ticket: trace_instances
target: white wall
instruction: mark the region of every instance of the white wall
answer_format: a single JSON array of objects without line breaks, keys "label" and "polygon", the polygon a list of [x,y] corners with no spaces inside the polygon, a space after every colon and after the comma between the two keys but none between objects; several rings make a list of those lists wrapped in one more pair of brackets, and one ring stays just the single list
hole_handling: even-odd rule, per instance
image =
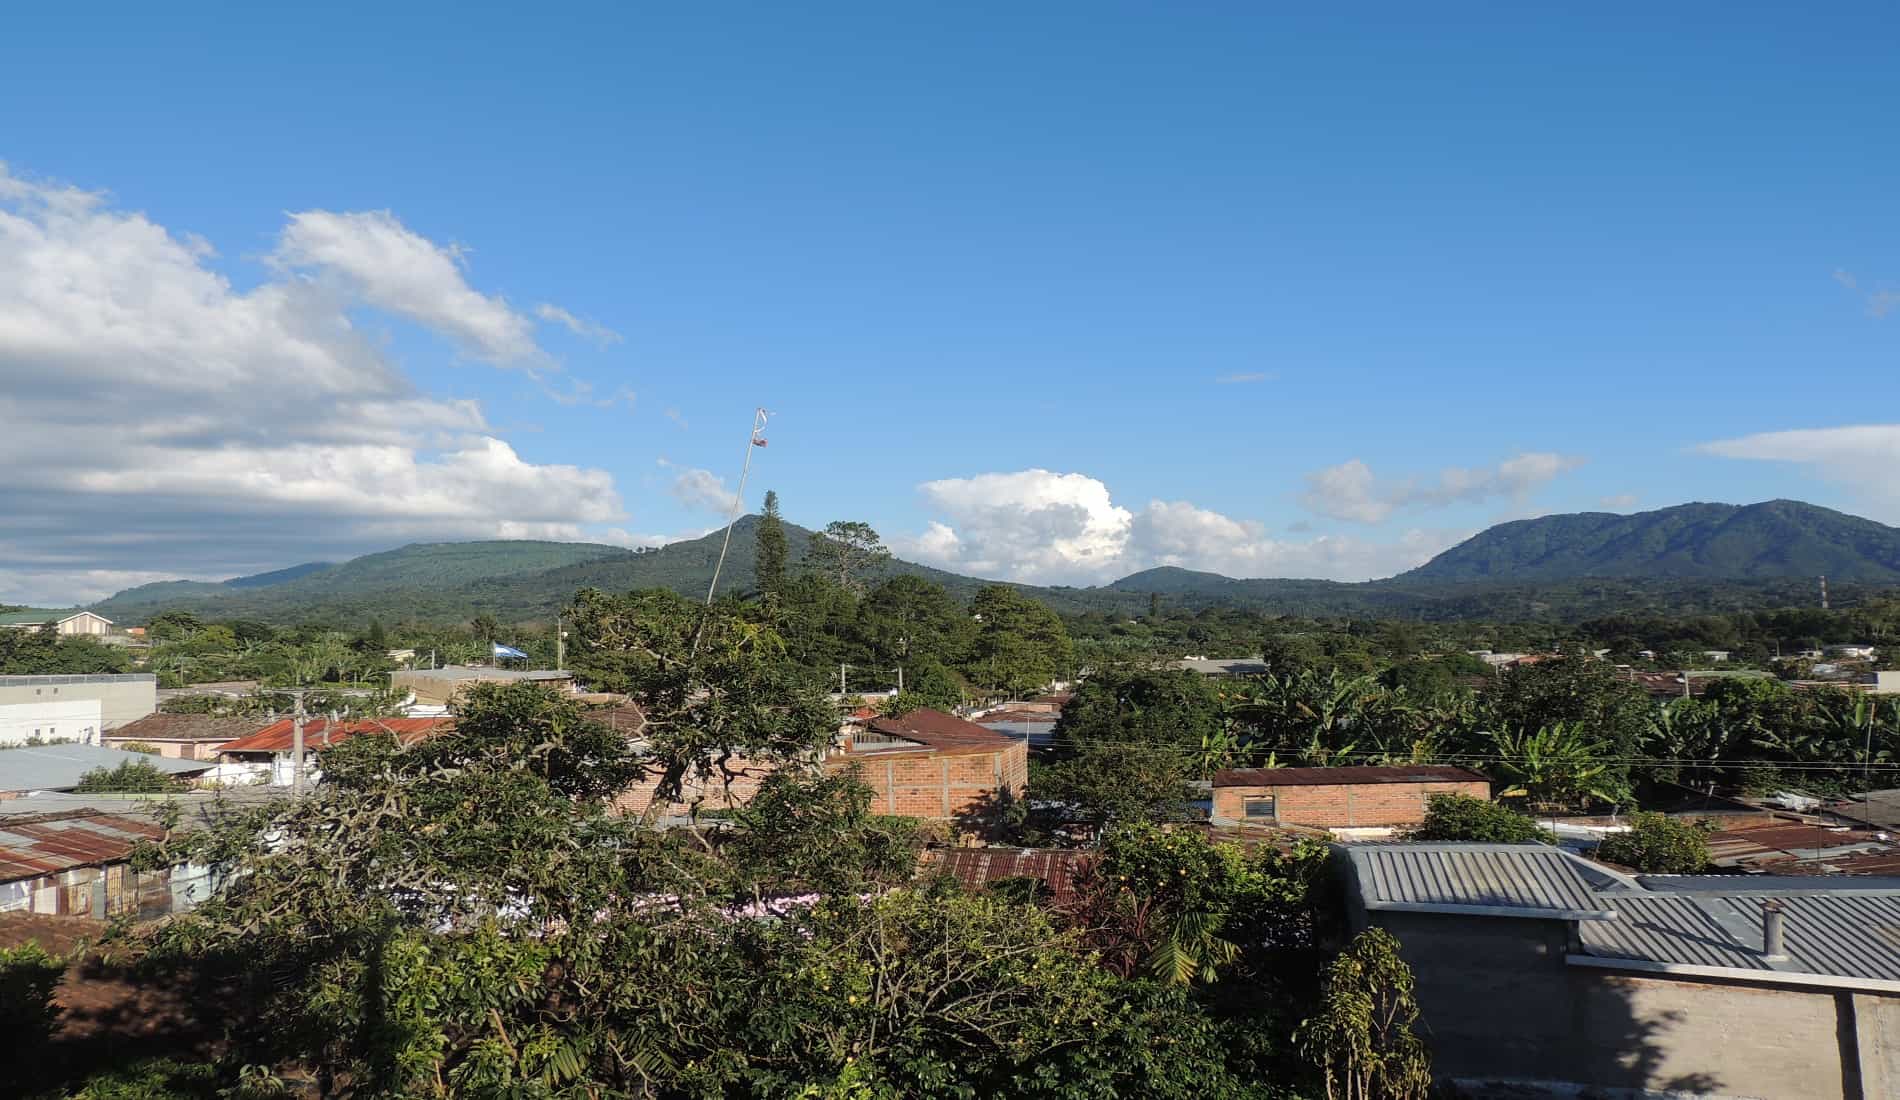
[{"label": "white wall", "polygon": [[75,699],[7,705],[0,705],[0,744],[20,744],[35,736],[48,741],[74,741],[90,744],[99,744],[102,725],[102,709],[99,699]]}]

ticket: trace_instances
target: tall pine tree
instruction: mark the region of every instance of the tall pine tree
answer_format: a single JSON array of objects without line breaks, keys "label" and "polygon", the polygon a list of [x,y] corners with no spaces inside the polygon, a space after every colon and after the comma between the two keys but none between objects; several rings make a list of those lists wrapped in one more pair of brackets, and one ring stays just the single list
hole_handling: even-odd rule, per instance
[{"label": "tall pine tree", "polygon": [[774,601],[783,596],[786,577],[787,545],[776,492],[768,490],[764,498],[762,514],[757,528],[755,570],[757,587],[765,599]]}]

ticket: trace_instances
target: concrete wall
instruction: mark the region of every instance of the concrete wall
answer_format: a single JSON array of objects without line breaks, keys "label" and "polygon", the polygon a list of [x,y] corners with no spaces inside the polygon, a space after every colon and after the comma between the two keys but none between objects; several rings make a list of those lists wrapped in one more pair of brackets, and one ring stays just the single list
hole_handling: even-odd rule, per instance
[{"label": "concrete wall", "polygon": [[0,706],[89,700],[98,702],[102,727],[107,730],[154,713],[157,705],[156,677],[150,674],[128,674],[124,675],[24,676],[0,677]]},{"label": "concrete wall", "polygon": [[33,740],[77,742],[87,744],[100,744],[102,713],[99,700],[71,699],[28,703],[0,704],[0,745],[18,745]]},{"label": "concrete wall", "polygon": [[1900,1096],[1900,998],[1833,990],[1616,972],[1566,964],[1571,930],[1565,921],[1382,912],[1369,919],[1397,935],[1416,977],[1424,1028],[1439,1078],[1458,1082],[1473,1096],[1575,1095],[1576,1086],[1767,1100],[1865,1100]]},{"label": "concrete wall", "polygon": [[1213,818],[1246,821],[1245,801],[1265,796],[1275,797],[1277,822],[1315,827],[1374,827],[1416,825],[1423,821],[1427,800],[1433,794],[1460,794],[1489,801],[1489,783],[1481,781],[1461,782],[1386,783],[1268,786],[1225,786],[1213,788]]}]

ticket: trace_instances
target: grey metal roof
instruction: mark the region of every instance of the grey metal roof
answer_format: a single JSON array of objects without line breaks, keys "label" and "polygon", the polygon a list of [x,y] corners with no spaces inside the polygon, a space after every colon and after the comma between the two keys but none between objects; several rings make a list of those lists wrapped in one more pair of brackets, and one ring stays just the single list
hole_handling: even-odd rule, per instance
[{"label": "grey metal roof", "polygon": [[1763,894],[1672,894],[1665,896],[1618,896],[1618,920],[1581,926],[1583,949],[1591,955],[1685,965],[1900,981],[1900,891],[1829,891],[1783,896],[1786,961],[1769,961],[1762,956]]},{"label": "grey metal roof", "polygon": [[110,769],[129,762],[145,762],[164,772],[176,775],[201,773],[217,766],[215,761],[189,761],[84,744],[51,744],[0,749],[0,791],[64,790],[76,786],[86,772],[102,767]]},{"label": "grey metal roof", "polygon": [[1425,843],[1348,845],[1343,848],[1356,868],[1365,904],[1373,909],[1415,909],[1427,911],[1498,910],[1497,915],[1563,915],[1578,919],[1609,919],[1615,911],[1598,890],[1628,885],[1625,877],[1551,846],[1443,842]]},{"label": "grey metal roof", "polygon": [[[1533,845],[1390,843],[1341,846],[1355,873],[1358,891],[1367,908],[1462,915],[1576,920],[1582,955],[1571,961],[1626,960],[1647,967],[1702,967],[1796,976],[1900,983],[1900,889],[1894,879],[1811,876],[1626,876],[1557,849]],[[1763,902],[1773,898],[1783,903],[1786,960],[1763,956]]]}]

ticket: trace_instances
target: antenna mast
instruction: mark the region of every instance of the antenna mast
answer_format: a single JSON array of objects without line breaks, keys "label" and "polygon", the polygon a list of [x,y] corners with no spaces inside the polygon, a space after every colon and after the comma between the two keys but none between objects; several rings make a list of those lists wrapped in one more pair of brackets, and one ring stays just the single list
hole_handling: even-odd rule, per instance
[{"label": "antenna mast", "polygon": [[717,585],[729,547],[732,528],[743,506],[744,492],[754,449],[766,446],[768,441],[761,435],[770,414],[763,407],[755,409],[755,414],[745,451],[744,461],[737,489],[734,495],[721,549],[707,594],[705,603],[709,607],[713,600]]}]

